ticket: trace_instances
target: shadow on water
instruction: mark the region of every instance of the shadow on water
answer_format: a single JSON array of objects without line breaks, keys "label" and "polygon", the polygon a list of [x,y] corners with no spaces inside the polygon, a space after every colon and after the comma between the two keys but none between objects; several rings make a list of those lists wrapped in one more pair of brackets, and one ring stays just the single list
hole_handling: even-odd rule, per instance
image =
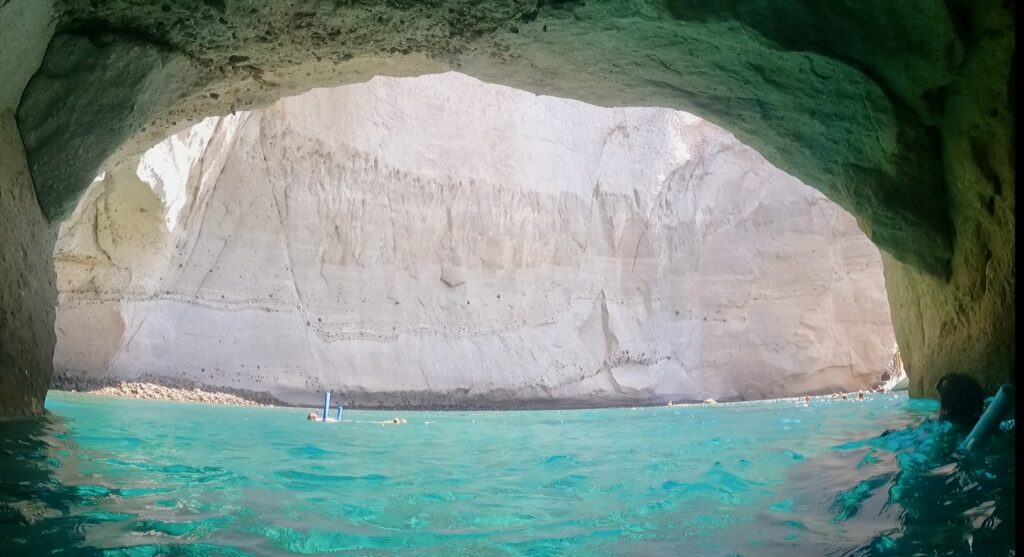
[{"label": "shadow on water", "polygon": [[3,555],[39,555],[62,551],[81,543],[85,538],[79,527],[83,519],[70,517],[73,507],[80,498],[79,489],[62,484],[56,477],[57,469],[62,465],[59,452],[68,448],[60,446],[60,440],[66,433],[64,421],[52,415],[40,418],[0,423],[0,541],[3,545]]},{"label": "shadow on water", "polygon": [[[136,557],[184,555],[201,557],[212,556],[244,557],[252,554],[229,547],[220,547],[198,542],[180,543],[140,543],[117,536],[104,536],[104,541],[97,544],[97,533],[105,530],[107,526],[133,522],[133,528],[153,527],[139,516],[138,509],[118,502],[145,492],[162,493],[161,489],[124,489],[89,464],[111,454],[83,448],[75,441],[76,435],[65,419],[48,413],[45,417],[6,422],[0,421],[0,557],[59,555],[115,557],[121,555]],[[186,467],[166,466],[152,472],[155,477],[162,473],[175,473]],[[115,446],[132,441],[114,437],[104,440]]]},{"label": "shadow on water", "polygon": [[[901,443],[906,450],[896,452],[899,469],[888,490],[891,504],[898,504],[902,511],[900,518],[902,531],[877,536],[866,551],[848,553],[852,555],[1012,555],[1015,551],[1015,431],[995,436],[984,450],[963,454],[956,448],[966,432],[948,431],[923,441],[914,437],[914,432],[891,433],[874,440],[875,445]],[[939,428],[943,424],[929,424],[920,429]],[[898,442],[891,438],[903,436]]]},{"label": "shadow on water", "polygon": [[[874,438],[837,445],[826,455],[803,462],[788,472],[787,491],[794,496],[786,510],[799,517],[798,528],[821,533],[840,532],[848,542],[845,548],[822,547],[821,555],[849,557],[1015,555],[1015,432],[997,435],[984,450],[966,454],[957,447],[967,432],[945,423],[929,420],[919,426],[886,432]],[[822,484],[834,487],[823,493]]]}]

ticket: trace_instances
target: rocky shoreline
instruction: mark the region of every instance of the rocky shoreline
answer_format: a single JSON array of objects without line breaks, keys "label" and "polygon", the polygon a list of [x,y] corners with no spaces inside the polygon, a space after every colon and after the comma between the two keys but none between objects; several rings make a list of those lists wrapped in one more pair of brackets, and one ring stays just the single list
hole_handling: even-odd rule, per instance
[{"label": "rocky shoreline", "polygon": [[[400,411],[482,411],[519,410],[555,410],[702,405],[745,401],[743,399],[705,400],[687,400],[629,399],[594,401],[590,400],[560,401],[540,399],[514,400],[502,397],[499,393],[490,393],[491,397],[468,397],[455,393],[438,393],[430,400],[415,397],[410,393],[350,393],[345,398],[333,390],[332,401],[341,401],[345,408],[355,410]],[[57,373],[50,388],[62,391],[129,398],[246,406],[320,408],[320,404],[292,404],[277,398],[268,393],[234,388],[213,386],[184,379],[176,379],[145,374],[133,381],[110,378],[101,379],[85,378],[66,373]],[[874,389],[785,398],[804,402],[813,399],[862,399],[865,395],[887,391],[882,387]]]},{"label": "rocky shoreline", "polygon": [[215,387],[186,380],[170,380],[166,378],[142,376],[138,381],[86,379],[64,374],[55,374],[51,389],[97,395],[141,399],[247,406],[291,406],[268,394],[249,390]]}]

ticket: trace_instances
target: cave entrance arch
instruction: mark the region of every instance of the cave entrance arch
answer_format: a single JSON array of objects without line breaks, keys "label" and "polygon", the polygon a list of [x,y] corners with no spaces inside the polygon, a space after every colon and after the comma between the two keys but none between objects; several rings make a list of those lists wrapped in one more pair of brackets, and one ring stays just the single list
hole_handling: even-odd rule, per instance
[{"label": "cave entrance arch", "polygon": [[890,301],[914,396],[934,394],[934,378],[954,368],[976,376],[990,389],[1014,375],[1014,264],[1013,71],[1014,31],[1012,7],[993,1],[961,4],[923,1],[897,7],[881,1],[849,8],[792,1],[784,11],[755,0],[732,3],[507,2],[490,4],[456,0],[422,4],[317,2],[300,11],[285,5],[206,2],[199,7],[172,2],[143,6],[65,0],[44,63],[25,90],[18,108],[18,121],[40,206],[52,223],[64,218],[104,161],[137,152],[198,117],[257,106],[310,86],[359,81],[374,75],[411,75],[453,68],[484,80],[605,105],[655,105],[692,111],[732,131],[778,166],[808,183],[854,214],[869,237],[884,251]]}]

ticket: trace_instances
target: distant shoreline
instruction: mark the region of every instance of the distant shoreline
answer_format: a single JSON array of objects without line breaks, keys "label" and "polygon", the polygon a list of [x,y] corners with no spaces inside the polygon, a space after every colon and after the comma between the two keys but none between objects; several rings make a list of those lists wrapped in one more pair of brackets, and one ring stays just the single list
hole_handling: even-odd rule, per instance
[{"label": "distant shoreline", "polygon": [[91,379],[81,378],[57,372],[53,379],[50,389],[80,394],[149,400],[161,400],[244,406],[262,406],[267,407],[292,406],[266,393],[247,390],[216,387],[185,380],[174,380],[145,376],[133,381],[109,378],[101,379]]},{"label": "distant shoreline", "polygon": [[[70,386],[68,381],[55,381],[52,390],[77,394],[145,400],[156,400],[256,407],[273,407],[311,409],[321,410],[322,404],[293,404],[282,401],[266,393],[214,387],[197,384],[183,384],[175,386],[143,380],[137,381],[108,380],[98,381],[75,380]],[[807,397],[813,399],[856,399],[857,391],[848,393],[837,393],[818,395],[805,395],[772,399],[738,399],[715,401],[690,400],[673,402],[671,406],[665,401],[597,401],[575,400],[530,400],[443,404],[432,403],[408,404],[359,404],[340,401],[345,409],[371,411],[533,411],[702,406],[725,404],[784,401],[800,402]],[[865,395],[875,392],[864,391]],[[338,401],[334,399],[334,407]]]}]

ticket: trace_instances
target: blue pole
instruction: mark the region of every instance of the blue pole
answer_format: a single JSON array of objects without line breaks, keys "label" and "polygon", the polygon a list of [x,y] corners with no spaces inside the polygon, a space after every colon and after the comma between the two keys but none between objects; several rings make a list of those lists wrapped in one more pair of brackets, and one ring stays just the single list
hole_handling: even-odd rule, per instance
[{"label": "blue pole", "polygon": [[339,402],[337,409],[337,416],[336,420],[337,422],[341,422],[342,413],[343,409],[341,404]]},{"label": "blue pole", "polygon": [[331,396],[329,391],[325,392],[324,404],[323,417],[323,421],[327,420],[329,408],[330,400]]}]

